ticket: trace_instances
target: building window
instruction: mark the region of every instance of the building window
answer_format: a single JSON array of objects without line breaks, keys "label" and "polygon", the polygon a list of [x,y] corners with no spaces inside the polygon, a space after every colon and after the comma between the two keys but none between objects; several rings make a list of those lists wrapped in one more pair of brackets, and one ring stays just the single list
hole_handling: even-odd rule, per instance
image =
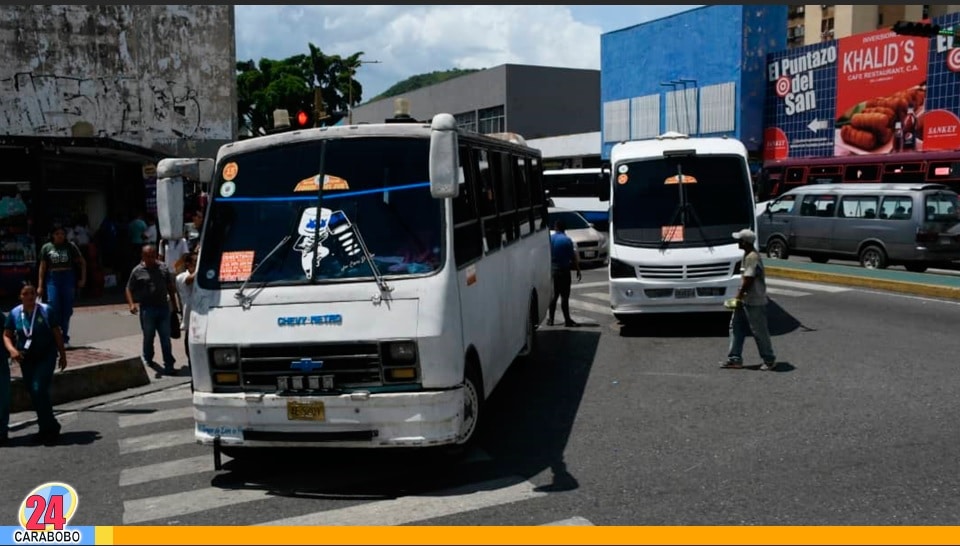
[{"label": "building window", "polygon": [[735,81],[721,84],[703,87],[700,91],[700,132],[704,134],[730,132],[735,130],[736,86]]},{"label": "building window", "polygon": [[821,24],[821,36],[822,40],[830,40],[834,38],[834,18],[832,17],[822,19]]},{"label": "building window", "polygon": [[631,98],[630,109],[630,113],[631,139],[643,139],[657,137],[660,131],[660,95],[657,94],[640,97]]},{"label": "building window", "polygon": [[697,109],[697,88],[689,88],[685,90],[670,91],[666,95],[666,121],[667,131],[677,132],[688,135],[693,135],[697,133],[698,114]]},{"label": "building window", "polygon": [[458,129],[471,132],[477,132],[477,115],[476,110],[455,115],[455,118]]},{"label": "building window", "polygon": [[482,134],[499,133],[505,132],[505,122],[504,105],[479,110],[478,115],[478,132]]},{"label": "building window", "polygon": [[603,138],[605,142],[616,142],[629,140],[630,136],[630,99],[623,99],[625,100],[610,101],[603,104]]}]

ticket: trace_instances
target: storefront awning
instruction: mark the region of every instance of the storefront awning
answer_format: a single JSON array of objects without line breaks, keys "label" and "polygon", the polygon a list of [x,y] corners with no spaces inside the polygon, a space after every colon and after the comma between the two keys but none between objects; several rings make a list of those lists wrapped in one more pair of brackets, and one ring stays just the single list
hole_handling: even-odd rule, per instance
[{"label": "storefront awning", "polygon": [[52,154],[61,156],[112,161],[135,162],[156,162],[168,155],[154,150],[109,138],[97,137],[47,137],[7,135],[0,137],[0,149],[15,149],[19,148],[27,150],[31,153]]}]

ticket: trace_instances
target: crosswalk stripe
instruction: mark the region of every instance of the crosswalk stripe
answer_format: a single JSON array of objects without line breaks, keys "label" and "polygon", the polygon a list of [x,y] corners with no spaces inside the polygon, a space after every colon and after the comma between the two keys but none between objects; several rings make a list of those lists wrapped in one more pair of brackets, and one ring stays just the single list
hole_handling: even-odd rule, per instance
[{"label": "crosswalk stripe", "polygon": [[609,303],[609,292],[590,292],[583,294],[578,294],[579,297],[587,297],[598,300],[604,302]]},{"label": "crosswalk stripe", "polygon": [[570,518],[550,523],[544,524],[541,526],[593,526],[594,524],[585,518],[577,516]]},{"label": "crosswalk stripe", "polygon": [[767,278],[766,282],[768,286],[775,286],[789,288],[794,288],[802,290],[810,290],[831,293],[838,293],[850,291],[851,289],[846,287],[834,286],[821,284],[809,283],[779,279]]},{"label": "crosswalk stripe", "polygon": [[103,405],[101,408],[137,406],[182,400],[188,400],[192,398],[192,394],[189,389],[188,385],[174,387],[139,396]]},{"label": "crosswalk stripe", "polygon": [[123,525],[133,524],[185,515],[212,509],[246,503],[271,497],[269,492],[259,489],[224,489],[211,487],[202,489],[146,498],[124,501]]},{"label": "crosswalk stripe", "polygon": [[571,284],[571,288],[578,291],[584,289],[600,287],[605,287],[609,285],[609,282],[605,281],[601,281],[599,282],[575,283]]},{"label": "crosswalk stripe", "polygon": [[812,295],[807,292],[803,292],[787,289],[778,288],[772,287],[767,287],[767,294],[780,295],[794,297],[798,297],[807,296]]},{"label": "crosswalk stripe", "polygon": [[132,453],[145,451],[179,445],[185,445],[195,442],[195,433],[193,427],[174,431],[157,433],[137,437],[125,438],[119,440],[119,453],[122,455]]},{"label": "crosswalk stripe", "polygon": [[574,309],[578,309],[584,311],[588,311],[606,315],[610,315],[612,312],[609,306],[604,306],[595,304],[572,298],[569,301],[569,306]]},{"label": "crosswalk stripe", "polygon": [[187,406],[166,410],[156,411],[151,413],[127,415],[123,415],[119,417],[119,426],[123,428],[178,419],[192,418],[194,414],[193,406]]},{"label": "crosswalk stripe", "polygon": [[207,455],[132,468],[126,468],[121,471],[119,481],[121,487],[145,483],[169,478],[201,473],[213,470],[213,457],[211,453]]},{"label": "crosswalk stripe", "polygon": [[473,484],[420,496],[409,496],[396,499],[374,502],[272,521],[261,525],[279,526],[354,525],[364,526],[381,525],[402,525],[530,499],[545,496],[547,492],[537,492],[533,484],[516,476]]}]

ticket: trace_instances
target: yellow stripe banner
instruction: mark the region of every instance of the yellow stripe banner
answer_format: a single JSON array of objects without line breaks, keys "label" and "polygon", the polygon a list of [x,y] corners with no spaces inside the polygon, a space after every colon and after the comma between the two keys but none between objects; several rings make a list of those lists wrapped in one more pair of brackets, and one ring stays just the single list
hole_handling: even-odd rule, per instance
[{"label": "yellow stripe banner", "polygon": [[249,545],[267,544],[418,545],[547,545],[601,544],[606,545],[829,545],[895,545],[904,544],[951,545],[960,543],[960,527],[922,527],[888,526],[858,527],[776,527],[772,526],[724,527],[574,527],[517,526],[465,527],[444,526],[362,527],[153,527],[118,526],[96,528],[96,544],[112,545],[155,544],[185,545],[222,544]]}]

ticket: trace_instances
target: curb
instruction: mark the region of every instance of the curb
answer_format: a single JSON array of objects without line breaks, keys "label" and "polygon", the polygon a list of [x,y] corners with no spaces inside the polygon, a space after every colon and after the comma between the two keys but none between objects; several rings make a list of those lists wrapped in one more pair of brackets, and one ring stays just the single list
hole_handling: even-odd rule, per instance
[{"label": "curb", "polygon": [[[55,415],[59,417],[122,401],[157,392],[180,387],[190,382],[190,377],[182,377],[180,381],[164,384],[151,383],[146,386],[123,390],[83,400],[79,400],[74,403],[68,403],[58,408],[54,408]],[[19,430],[38,423],[35,414],[33,417],[19,421],[11,422],[8,426],[9,431]],[[123,393],[118,396],[114,396],[118,393]]]},{"label": "curb", "polygon": [[898,293],[955,300],[960,300],[960,288],[947,286],[873,278],[835,273],[820,272],[781,267],[765,264],[765,270],[770,276],[804,281],[830,283],[834,284],[867,288]]},{"label": "curb", "polygon": [[[54,406],[99,396],[150,384],[150,380],[140,357],[124,357],[86,366],[66,370],[54,374],[51,390],[51,397]],[[33,409],[22,378],[14,378],[11,385],[11,414]]]}]

